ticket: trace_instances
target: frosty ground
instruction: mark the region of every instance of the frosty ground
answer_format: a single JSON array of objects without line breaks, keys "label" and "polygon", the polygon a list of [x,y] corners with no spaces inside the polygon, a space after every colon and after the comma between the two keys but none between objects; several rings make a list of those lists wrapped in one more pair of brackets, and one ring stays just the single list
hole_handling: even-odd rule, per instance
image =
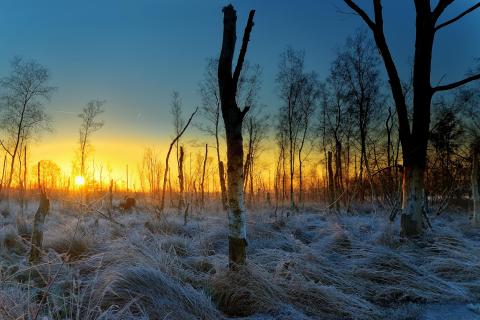
[{"label": "frosty ground", "polygon": [[72,206],[54,203],[47,220],[44,242],[45,253],[42,263],[36,266],[28,266],[27,259],[34,203],[26,217],[21,218],[14,205],[2,210],[0,236],[0,319],[7,319],[61,319],[216,319],[238,317],[253,319],[479,319],[477,303],[480,299],[480,228],[472,226],[466,213],[446,212],[432,219],[433,227],[421,241],[401,241],[397,221],[389,223],[386,211],[357,209],[350,213],[332,213],[313,206],[287,216],[266,208],[249,213],[248,234],[248,266],[236,272],[227,271],[228,245],[225,213],[212,210],[192,213],[185,226],[182,215],[172,211],[157,219],[150,208],[138,209],[135,213],[114,215],[120,225],[93,214],[82,215]]}]

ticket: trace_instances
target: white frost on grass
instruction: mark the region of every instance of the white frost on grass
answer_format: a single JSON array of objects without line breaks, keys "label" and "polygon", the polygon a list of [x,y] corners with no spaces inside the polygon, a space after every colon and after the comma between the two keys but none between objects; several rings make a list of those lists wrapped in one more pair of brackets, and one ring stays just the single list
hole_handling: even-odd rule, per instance
[{"label": "white frost on grass", "polygon": [[[33,268],[27,265],[25,257],[28,251],[22,230],[27,229],[32,213],[21,219],[21,228],[17,228],[14,213],[4,220],[0,230],[0,318],[29,317],[40,307],[40,314],[58,319],[153,319],[157,318],[180,319],[213,319],[239,316],[252,319],[380,319],[387,317],[394,319],[422,318],[431,306],[466,305],[470,302],[473,310],[480,298],[480,229],[470,226],[466,215],[441,216],[433,220],[433,229],[420,242],[400,241],[398,224],[389,224],[386,214],[369,215],[312,213],[306,212],[292,215],[283,221],[275,220],[268,209],[248,214],[248,265],[234,274],[227,269],[228,254],[227,222],[225,213],[192,214],[187,225],[183,225],[183,217],[174,212],[167,212],[160,220],[147,212],[114,216],[125,228],[94,216],[81,217],[75,239],[71,240],[78,220],[74,211],[53,209],[46,222],[45,247],[48,252],[39,266]],[[62,270],[54,281],[43,305],[37,304],[46,287],[61,266]]]}]

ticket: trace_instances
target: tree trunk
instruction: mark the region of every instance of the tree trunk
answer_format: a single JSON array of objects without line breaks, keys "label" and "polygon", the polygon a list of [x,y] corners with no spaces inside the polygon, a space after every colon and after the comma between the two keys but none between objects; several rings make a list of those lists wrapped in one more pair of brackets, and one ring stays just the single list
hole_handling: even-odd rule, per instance
[{"label": "tree trunk", "polygon": [[245,115],[248,111],[248,106],[244,110],[240,110],[236,101],[236,96],[238,81],[247,49],[250,33],[253,26],[253,22],[254,10],[250,12],[241,48],[233,76],[232,73],[232,63],[235,49],[236,35],[236,21],[237,19],[236,12],[231,4],[223,8],[224,20],[223,40],[218,69],[218,77],[222,114],[224,121],[226,133],[227,149],[228,204],[229,208],[228,214],[229,228],[229,263],[231,268],[235,268],[237,264],[241,265],[246,263],[246,212],[244,206],[243,184],[244,180],[243,171],[243,148],[242,123]]},{"label": "tree trunk", "polygon": [[480,181],[479,162],[480,162],[478,150],[475,148],[473,148],[472,153],[472,163],[471,182],[472,188],[473,210],[472,223],[477,225],[480,220],[479,216],[480,212],[479,213],[480,197]]},{"label": "tree trunk", "polygon": [[180,146],[180,151],[178,163],[178,168],[179,188],[179,199],[178,210],[182,210],[184,206],[184,175],[183,170],[184,164],[183,166],[184,160],[184,151],[183,146]]},{"label": "tree trunk", "polygon": [[204,190],[205,176],[206,168],[208,153],[208,144],[206,144],[205,147],[205,154],[203,163],[203,167],[201,185],[201,205],[202,209],[203,209],[205,205]]},{"label": "tree trunk", "polygon": [[[48,214],[50,206],[49,200],[46,195],[45,190],[40,187],[40,201],[39,206],[34,216],[33,226],[31,240],[31,247],[29,259],[29,263],[33,264],[40,262],[43,240],[44,224],[46,215]],[[38,180],[40,183],[40,161],[38,164]]]},{"label": "tree trunk", "polygon": [[[165,167],[163,183],[162,194],[160,205],[160,206],[157,211],[157,216],[158,216],[162,213],[163,213],[165,202],[165,195],[167,180],[167,176],[169,178],[168,173],[169,176],[169,159],[172,149],[175,144],[181,137],[184,133],[190,124],[193,118],[199,109],[197,107],[194,112],[191,115],[189,119],[181,131],[173,140],[170,144],[166,157],[165,162]],[[171,182],[170,184],[170,193],[171,191]],[[172,200],[172,196],[170,195],[171,200]]]},{"label": "tree trunk", "polygon": [[418,235],[422,233],[423,229],[422,220],[423,222],[424,186],[424,169],[417,166],[408,165],[404,167],[403,175],[402,196],[401,234],[401,236],[409,237]]},{"label": "tree trunk", "polygon": [[219,161],[219,173],[220,179],[221,193],[223,209],[226,210],[228,209],[227,200],[227,194],[225,176],[225,172],[224,165],[223,161]]},{"label": "tree trunk", "polygon": [[328,199],[329,207],[333,206],[333,205],[335,201],[335,187],[333,170],[332,165],[332,152],[328,150],[327,156],[327,160],[328,180]]}]

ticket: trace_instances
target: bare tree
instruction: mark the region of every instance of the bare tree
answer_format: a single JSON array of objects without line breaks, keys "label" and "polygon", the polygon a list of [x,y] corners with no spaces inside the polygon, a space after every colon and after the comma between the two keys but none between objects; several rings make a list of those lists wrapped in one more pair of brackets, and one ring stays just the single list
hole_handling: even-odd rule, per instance
[{"label": "bare tree", "polygon": [[227,195],[225,179],[224,165],[220,155],[220,142],[221,128],[219,127],[220,111],[220,95],[218,87],[218,59],[209,59],[205,71],[203,81],[200,83],[199,88],[202,100],[202,113],[208,124],[201,126],[201,130],[207,133],[215,138],[215,142],[219,180],[221,192],[221,198],[223,209],[227,211]]},{"label": "bare tree", "polygon": [[360,147],[359,180],[360,184],[359,188],[361,201],[364,199],[364,170],[371,184],[371,175],[368,156],[367,155],[367,142],[374,117],[378,110],[381,101],[380,88],[380,79],[377,67],[379,63],[378,53],[374,45],[367,36],[366,32],[360,31],[348,38],[343,48],[338,54],[332,66],[331,79],[336,82],[341,82],[345,85],[336,86],[342,90],[341,94],[348,105],[353,117]]},{"label": "bare tree", "polygon": [[244,166],[244,192],[245,194],[249,184],[248,201],[251,205],[253,203],[254,189],[253,177],[256,160],[259,158],[261,151],[261,146],[268,133],[269,116],[254,108],[250,108],[249,112],[244,120],[244,131],[247,138],[246,147],[247,155]]},{"label": "bare tree", "polygon": [[382,57],[388,76],[393,98],[396,106],[399,128],[399,133],[403,154],[403,191],[401,223],[401,235],[406,236],[416,236],[423,233],[424,203],[424,196],[425,192],[424,179],[429,131],[431,102],[434,94],[447,91],[461,86],[480,78],[480,74],[472,75],[462,80],[445,85],[431,86],[431,69],[433,45],[436,33],[478,8],[477,3],[455,17],[443,22],[438,22],[446,8],[452,4],[455,0],[441,0],[432,8],[431,2],[427,0],[415,0],[416,20],[415,46],[413,68],[413,113],[411,126],[404,92],[397,68],[390,51],[384,32],[382,0],[373,0],[374,15],[373,19],[352,0],[343,0],[346,4],[360,16],[372,32],[378,49]]},{"label": "bare tree", "polygon": [[103,107],[106,101],[97,100],[93,100],[89,101],[78,116],[82,121],[80,126],[79,135],[79,145],[80,175],[85,178],[86,176],[86,164],[87,158],[91,148],[90,139],[93,133],[94,133],[101,129],[104,125],[104,121],[97,118],[105,111]]},{"label": "bare tree", "polygon": [[305,139],[310,128],[310,121],[318,96],[318,85],[315,72],[306,73],[304,69],[304,53],[290,47],[280,56],[279,71],[276,79],[279,94],[282,104],[280,111],[280,115],[286,119],[279,122],[286,125],[286,129],[288,144],[288,148],[290,181],[290,206],[292,210],[296,208],[294,193],[294,184],[295,176],[296,158],[302,159],[302,153]]},{"label": "bare tree", "polygon": [[[176,137],[178,136],[185,124],[185,120],[183,119],[182,108],[182,103],[180,95],[177,91],[173,91],[172,96],[171,107],[170,112],[173,118],[174,132]],[[184,206],[184,190],[183,167],[183,158],[181,155],[180,138],[175,142],[176,157],[178,177],[179,189],[179,194],[178,209],[182,210]]]},{"label": "bare tree", "polygon": [[223,8],[224,19],[223,40],[218,69],[218,79],[222,114],[225,126],[227,146],[227,161],[229,220],[229,258],[231,269],[237,264],[245,264],[246,260],[246,214],[244,206],[243,191],[243,184],[244,180],[243,173],[243,145],[242,126],[244,118],[249,109],[249,105],[240,110],[236,100],[240,74],[242,70],[243,65],[253,24],[254,10],[250,11],[237,63],[232,75],[232,66],[235,49],[236,37],[236,12],[231,4]]},{"label": "bare tree", "polygon": [[162,195],[161,200],[160,206],[158,209],[158,215],[162,213],[163,213],[165,201],[165,196],[167,184],[167,181],[169,173],[169,158],[173,147],[176,143],[181,137],[184,133],[190,124],[193,118],[199,109],[197,107],[194,112],[191,115],[187,122],[172,141],[170,144],[166,157],[165,164],[165,169],[163,179]]},{"label": "bare tree", "polygon": [[23,59],[16,57],[11,64],[12,69],[9,75],[0,80],[0,86],[3,90],[3,94],[1,97],[1,102],[3,106],[0,116],[0,127],[4,133],[4,138],[0,143],[4,149],[10,156],[10,170],[6,186],[8,190],[11,185],[17,156],[25,143],[33,137],[37,137],[40,132],[49,129],[49,125],[50,119],[44,110],[43,102],[49,101],[52,94],[55,88],[48,85],[50,76],[48,71],[45,67],[34,61],[24,61]]},{"label": "bare tree", "polygon": [[[313,117],[316,111],[317,104],[320,97],[320,85],[314,72],[305,75],[305,81],[300,98],[300,121],[299,128],[300,126],[299,144],[297,152],[298,157],[299,177],[299,194],[298,199],[299,203],[303,203],[303,190],[304,186],[303,179],[303,165],[311,151],[313,143],[312,130]],[[310,147],[305,156],[304,154],[305,148],[308,141]]]}]

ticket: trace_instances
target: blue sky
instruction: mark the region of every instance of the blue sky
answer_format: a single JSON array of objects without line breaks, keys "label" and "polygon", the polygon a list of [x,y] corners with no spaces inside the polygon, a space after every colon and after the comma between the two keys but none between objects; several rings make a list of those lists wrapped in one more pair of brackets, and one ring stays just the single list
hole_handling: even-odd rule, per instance
[{"label": "blue sky", "polygon": [[[77,114],[88,100],[98,98],[107,100],[106,126],[99,134],[99,140],[116,139],[120,142],[140,139],[145,145],[167,139],[171,133],[170,117],[168,112],[171,90],[180,91],[186,112],[199,105],[198,84],[201,79],[207,57],[215,57],[219,54],[222,26],[221,8],[228,2],[209,0],[204,1],[168,0],[85,0],[81,1],[53,0],[1,0],[0,5],[0,76],[8,72],[9,62],[14,55],[32,58],[49,68],[52,76],[51,83],[59,88],[47,108],[54,117],[55,132],[44,137],[41,150],[50,150],[43,144],[56,143],[69,139],[75,144],[78,131]],[[307,68],[317,71],[320,78],[325,78],[337,47],[343,43],[346,37],[363,24],[357,16],[344,13],[349,11],[341,0],[257,0],[232,1],[238,13],[238,38],[242,36],[248,9],[256,9],[255,23],[247,56],[248,61],[260,64],[263,70],[260,100],[274,113],[278,105],[274,82],[279,55],[288,45],[305,50]],[[439,33],[435,47],[433,83],[443,76],[445,82],[456,80],[462,76],[475,57],[480,57],[480,12],[475,12]],[[412,0],[384,0],[385,24],[388,40],[403,77],[407,79],[413,51],[414,13]],[[475,1],[459,0],[444,14],[444,19],[454,16]],[[358,0],[359,4],[371,12],[370,0]]]}]

